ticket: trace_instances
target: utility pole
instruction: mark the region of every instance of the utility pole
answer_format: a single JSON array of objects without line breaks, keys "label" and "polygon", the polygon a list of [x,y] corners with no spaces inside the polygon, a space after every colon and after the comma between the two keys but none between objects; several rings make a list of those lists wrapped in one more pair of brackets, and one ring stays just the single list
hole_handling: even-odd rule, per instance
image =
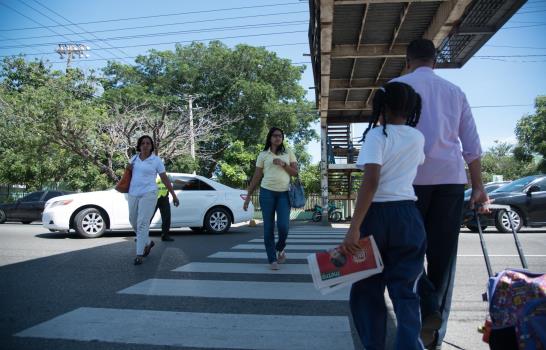
[{"label": "utility pole", "polygon": [[64,59],[65,55],[67,60],[66,70],[70,67],[71,60],[76,56],[79,58],[85,58],[90,57],[86,53],[90,48],[84,44],[74,43],[60,43],[55,51],[59,54],[61,59]]},{"label": "utility pole", "polygon": [[[196,96],[192,95],[187,95],[188,101],[189,120],[190,136],[190,154],[194,163],[194,167],[196,158],[195,153],[195,137],[193,119],[193,101]],[[196,174],[196,171],[194,169],[193,174]]]},{"label": "utility pole", "polygon": [[189,117],[190,137],[190,153],[193,160],[195,161],[195,138],[194,134],[193,117],[193,100],[194,96],[192,95],[188,95],[188,99]]}]

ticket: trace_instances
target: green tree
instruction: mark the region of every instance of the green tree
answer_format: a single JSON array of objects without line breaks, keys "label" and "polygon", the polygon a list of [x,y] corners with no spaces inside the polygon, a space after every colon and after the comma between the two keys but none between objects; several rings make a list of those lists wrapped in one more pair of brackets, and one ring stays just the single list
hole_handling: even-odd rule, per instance
[{"label": "green tree", "polygon": [[224,184],[240,188],[246,188],[254,172],[257,155],[261,149],[257,146],[246,147],[243,141],[238,140],[233,142],[224,152],[222,159],[218,161],[217,176],[219,181]]},{"label": "green tree", "polygon": [[211,157],[201,162],[201,174],[210,175],[217,169],[216,165],[223,157],[225,152],[236,141],[242,141],[247,148],[262,142],[270,126],[282,127],[287,137],[297,143],[307,144],[316,134],[309,124],[317,119],[312,103],[304,99],[305,91],[299,84],[303,68],[293,66],[289,60],[280,58],[264,48],[245,45],[239,45],[232,49],[215,40],[207,45],[202,43],[193,43],[187,46],[177,45],[174,51],[150,51],[148,55],[139,56],[134,66],[111,62],[104,70],[103,86],[105,90],[104,97],[110,101],[119,101],[123,98],[126,103],[134,104],[133,101],[160,101],[170,105],[172,109],[185,105],[185,97],[189,95],[196,96],[196,106],[203,106],[212,109],[217,117],[233,119],[231,123],[217,133],[217,138],[205,140],[199,143],[199,149],[206,150]]},{"label": "green tree", "polygon": [[514,149],[514,145],[504,142],[495,141],[495,145],[487,150],[483,156],[481,161],[482,167],[482,176],[485,182],[489,182],[493,180],[493,175],[502,175],[505,180],[513,180],[523,176],[528,175],[534,171],[534,167],[533,163],[527,160],[521,160],[516,158],[513,153]]},{"label": "green tree", "polygon": [[[0,140],[0,181],[7,183],[25,184],[29,189],[37,189],[50,185],[64,184],[68,187],[86,189],[90,185],[76,186],[83,184],[105,185],[107,179],[91,164],[87,164],[79,152],[73,152],[66,146],[66,142],[76,142],[75,133],[78,129],[84,131],[93,124],[95,113],[101,111],[93,102],[94,87],[91,80],[87,81],[78,71],[71,70],[66,74],[59,71],[54,71],[39,61],[27,62],[20,58],[5,58],[0,65],[0,117],[1,121]],[[80,121],[78,116],[84,116]],[[59,134],[66,135],[59,138]]]},{"label": "green tree", "polygon": [[315,164],[309,164],[303,167],[300,171],[300,178],[305,191],[306,195],[316,194],[320,194],[321,183],[320,178],[320,163]]},{"label": "green tree", "polygon": [[534,155],[538,155],[540,159],[538,163],[537,170],[541,172],[546,172],[546,96],[538,96],[535,101],[535,114],[522,117],[517,123],[515,132],[518,140],[518,146],[514,152],[519,159],[524,160],[532,160]]}]

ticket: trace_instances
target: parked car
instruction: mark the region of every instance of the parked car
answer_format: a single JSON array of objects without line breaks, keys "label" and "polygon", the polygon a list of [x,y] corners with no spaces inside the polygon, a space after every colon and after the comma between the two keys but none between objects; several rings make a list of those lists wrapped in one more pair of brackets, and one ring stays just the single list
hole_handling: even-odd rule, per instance
[{"label": "parked car", "polygon": [[[177,207],[171,204],[171,228],[188,227],[199,232],[223,233],[228,231],[232,223],[237,223],[252,220],[254,208],[250,203],[248,211],[242,210],[247,191],[232,188],[198,175],[175,173],[167,173],[181,204]],[[53,231],[65,231],[73,230],[82,237],[89,238],[94,238],[102,236],[106,230],[132,230],[129,222],[129,218],[127,194],[123,194],[112,190],[81,193],[64,196],[48,201],[42,217],[43,226]],[[158,211],[152,219],[150,228],[161,228],[161,217]]]},{"label": "parked car", "polygon": [[71,193],[66,191],[39,191],[30,193],[13,203],[0,204],[0,225],[8,221],[19,221],[25,224],[29,224],[34,221],[41,219],[45,204],[49,200],[53,198]]},{"label": "parked car", "polygon": [[518,179],[493,191],[489,195],[490,199],[493,199],[495,204],[508,205],[511,207],[511,211],[495,211],[488,215],[484,215],[480,220],[481,228],[494,225],[499,232],[511,232],[508,215],[510,216],[517,231],[523,226],[537,227],[546,226],[546,175],[533,175]]}]

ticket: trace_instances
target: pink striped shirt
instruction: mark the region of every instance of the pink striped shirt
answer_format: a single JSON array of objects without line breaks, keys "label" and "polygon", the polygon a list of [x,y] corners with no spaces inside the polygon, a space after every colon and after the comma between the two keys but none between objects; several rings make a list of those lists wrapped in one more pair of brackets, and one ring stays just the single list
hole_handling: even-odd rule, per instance
[{"label": "pink striped shirt", "polygon": [[421,131],[425,137],[425,162],[418,169],[413,185],[460,184],[467,184],[467,179],[464,162],[469,163],[480,157],[482,153],[479,137],[471,111],[465,95],[459,87],[435,74],[432,68],[426,67],[419,67],[414,72],[391,80],[406,83],[413,87],[422,99],[422,110],[417,129]]}]

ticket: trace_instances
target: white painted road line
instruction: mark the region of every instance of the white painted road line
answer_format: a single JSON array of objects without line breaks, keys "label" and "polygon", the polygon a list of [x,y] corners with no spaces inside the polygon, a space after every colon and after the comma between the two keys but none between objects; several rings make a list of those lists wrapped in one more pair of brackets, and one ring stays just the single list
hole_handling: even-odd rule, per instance
[{"label": "white painted road line", "polygon": [[289,234],[289,236],[293,234],[304,235],[331,235],[342,236],[346,234],[346,231],[299,231],[289,230],[288,236]]},{"label": "white painted road line", "polygon": [[[285,250],[287,251],[300,250],[321,251],[336,247],[337,245],[328,244],[322,245],[308,245],[305,244],[301,245],[290,245],[286,246]],[[238,244],[230,249],[249,250],[264,250],[264,244]]]},{"label": "white painted road line", "polygon": [[197,280],[149,279],[118,292],[120,294],[133,294],[155,296],[176,296],[222,298],[251,299],[284,300],[348,300],[349,292],[349,287],[326,295],[321,295],[315,288],[313,283],[295,282],[265,282],[241,281]]},{"label": "white painted road line", "polygon": [[[265,250],[261,252],[239,252],[229,251],[225,252],[223,251],[217,252],[208,256],[208,258],[216,258],[239,259],[262,259],[266,260],[267,258]],[[292,252],[287,255],[288,260],[293,259],[306,259],[312,252],[303,253],[297,252]],[[462,258],[471,257],[484,257],[480,254],[472,255],[466,254],[462,254],[457,256]],[[518,255],[502,255],[494,254],[488,256],[492,257],[518,257]],[[524,256],[532,258],[539,257],[544,258],[546,255],[529,255],[527,254]]]},{"label": "white painted road line", "polygon": [[[489,257],[518,257],[519,259],[519,255],[515,254],[488,254]],[[483,254],[459,254],[461,255],[456,255],[459,257],[483,257]],[[540,254],[525,254],[525,257],[546,257],[546,255]]]},{"label": "white painted road line", "polygon": [[[267,256],[265,250],[261,252],[235,252],[231,251],[225,252],[217,252],[208,256],[208,258],[217,258],[240,259],[262,259],[265,261],[267,260]],[[287,255],[288,260],[293,259],[306,259],[312,253],[291,253]]]},{"label": "white painted road line", "polygon": [[342,241],[344,237],[344,235],[329,235],[331,234],[325,235],[316,235],[310,234],[306,235],[294,234],[289,234],[287,239],[291,240],[293,238],[302,238],[309,239],[313,238],[320,239],[337,239],[338,241]]},{"label": "white painted road line", "polygon": [[[337,243],[341,244],[342,240],[340,239],[309,239],[305,238],[301,239],[302,238],[296,238],[289,236],[288,238],[288,242],[291,243]],[[264,240],[262,239],[253,239],[248,242],[250,243],[262,243],[263,245]]]},{"label": "white painted road line", "polygon": [[271,270],[267,264],[237,263],[215,263],[193,262],[174,269],[173,271],[178,272],[195,272],[218,273],[228,273],[251,274],[286,274],[307,275],[311,274],[307,264],[282,264],[280,270],[275,271]]},{"label": "white painted road line", "polygon": [[19,337],[26,337],[56,339],[65,339],[90,342],[95,341],[129,344],[141,344],[163,346],[238,349],[269,349],[279,347],[287,349],[354,349],[348,317],[342,316],[293,316],[242,314],[226,314],[117,309],[95,308],[80,308],[15,334]]}]

